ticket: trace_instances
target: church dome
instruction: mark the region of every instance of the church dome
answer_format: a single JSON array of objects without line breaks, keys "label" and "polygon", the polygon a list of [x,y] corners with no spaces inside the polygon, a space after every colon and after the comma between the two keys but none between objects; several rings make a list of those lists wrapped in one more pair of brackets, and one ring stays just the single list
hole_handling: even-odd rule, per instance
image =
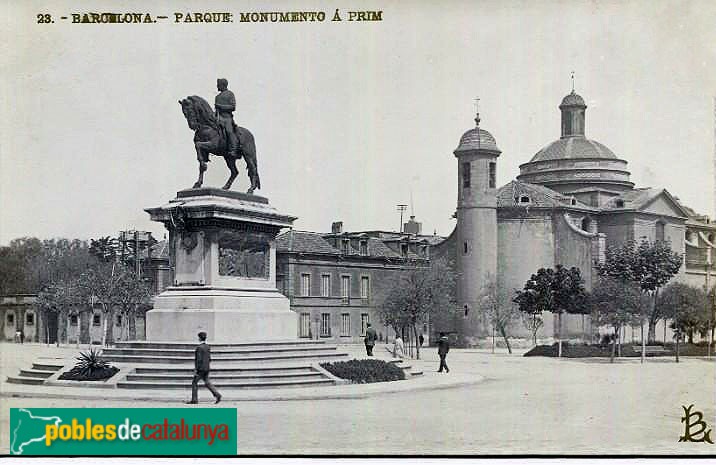
[{"label": "church dome", "polygon": [[496,152],[500,152],[499,148],[497,147],[495,139],[491,133],[478,127],[469,130],[464,133],[461,138],[458,146],[455,150],[455,152],[459,152],[475,150],[487,150]]},{"label": "church dome", "polygon": [[538,151],[529,162],[520,165],[520,174],[517,179],[524,182],[541,185],[565,194],[598,190],[622,191],[634,187],[629,180],[630,174],[627,170],[627,162],[619,158],[607,147],[601,143],[585,137],[585,113],[587,107],[583,98],[573,91],[563,98],[559,107],[561,114],[561,137]]},{"label": "church dome", "polygon": [[581,96],[577,94],[572,89],[572,92],[563,98],[562,103],[561,101],[560,107],[573,106],[582,106],[586,107],[585,101]]},{"label": "church dome", "polygon": [[617,159],[617,156],[607,147],[599,142],[582,137],[570,137],[557,140],[544,147],[533,156],[530,162],[535,162],[548,160],[571,159]]}]

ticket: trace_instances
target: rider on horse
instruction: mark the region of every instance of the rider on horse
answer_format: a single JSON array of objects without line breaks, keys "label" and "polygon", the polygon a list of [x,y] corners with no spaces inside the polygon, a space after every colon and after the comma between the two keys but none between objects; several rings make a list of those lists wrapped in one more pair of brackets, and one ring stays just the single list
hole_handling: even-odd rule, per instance
[{"label": "rider on horse", "polygon": [[215,98],[215,110],[217,119],[219,123],[226,135],[227,147],[227,155],[240,159],[239,145],[239,141],[235,131],[235,126],[233,118],[233,112],[235,111],[236,103],[235,96],[228,88],[228,80],[221,78],[217,80],[217,88],[220,93]]}]

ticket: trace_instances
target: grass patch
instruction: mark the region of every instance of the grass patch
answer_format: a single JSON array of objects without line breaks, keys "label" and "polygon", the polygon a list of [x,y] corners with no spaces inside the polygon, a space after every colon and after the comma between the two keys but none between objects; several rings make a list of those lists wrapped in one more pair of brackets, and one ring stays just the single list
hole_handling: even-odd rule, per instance
[{"label": "grass patch", "polygon": [[322,367],[337,377],[348,380],[354,383],[370,383],[401,380],[405,379],[405,375],[402,369],[390,363],[381,360],[367,359],[320,363]]}]

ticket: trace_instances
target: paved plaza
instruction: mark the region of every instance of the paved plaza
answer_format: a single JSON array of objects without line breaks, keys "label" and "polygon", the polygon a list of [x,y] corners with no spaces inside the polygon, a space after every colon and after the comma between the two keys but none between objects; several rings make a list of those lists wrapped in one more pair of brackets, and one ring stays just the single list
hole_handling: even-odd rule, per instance
[{"label": "paved plaza", "polygon": [[[358,391],[368,386],[346,386],[359,394],[351,397],[319,399],[323,389],[312,389],[314,397],[309,400],[222,402],[221,407],[236,407],[238,411],[238,451],[245,454],[409,454],[715,454],[716,446],[703,443],[680,443],[682,405],[695,404],[711,427],[716,425],[714,362],[703,358],[684,358],[678,365],[670,358],[649,359],[644,366],[636,359],[620,360],[613,364],[603,359],[552,359],[476,350],[451,350],[448,361],[452,371],[448,374],[435,373],[439,360],[433,348],[423,351],[424,360],[412,362],[424,369],[426,375],[413,386],[420,388],[389,392]],[[8,453],[8,409],[12,407],[183,407],[178,399],[138,401],[109,399],[16,398],[3,396],[0,417],[0,452]],[[28,366],[37,355],[65,357],[78,349],[27,345],[17,350],[9,344],[0,344],[2,352],[2,378],[23,366]],[[452,387],[443,381],[451,377],[464,381]],[[360,346],[348,346],[356,354],[360,354]]]}]

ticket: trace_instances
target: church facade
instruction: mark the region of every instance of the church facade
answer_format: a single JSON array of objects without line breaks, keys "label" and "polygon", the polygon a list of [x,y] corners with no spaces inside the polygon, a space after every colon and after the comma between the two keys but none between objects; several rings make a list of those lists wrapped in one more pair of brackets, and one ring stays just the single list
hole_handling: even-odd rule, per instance
[{"label": "church facade", "polygon": [[[605,145],[586,137],[586,105],[583,98],[572,91],[560,103],[560,138],[548,144],[522,165],[516,179],[499,188],[495,182],[501,152],[494,137],[481,127],[478,114],[475,127],[464,133],[454,153],[458,163],[457,224],[455,230],[442,246],[454,256],[459,275],[458,304],[466,309],[479,308],[478,300],[483,286],[492,279],[503,292],[510,294],[521,287],[540,268],[552,268],[559,264],[580,269],[586,288],[590,290],[597,278],[595,267],[603,258],[607,247],[620,245],[629,240],[669,241],[673,250],[684,256],[684,264],[675,279],[695,286],[713,285],[714,268],[711,257],[716,229],[707,216],[699,215],[679,202],[667,189],[659,187],[637,187],[631,182],[626,159],[619,157]],[[597,332],[584,317],[571,315],[563,319],[562,334],[572,338]],[[548,314],[539,336],[551,338],[556,332],[555,320]]]}]

